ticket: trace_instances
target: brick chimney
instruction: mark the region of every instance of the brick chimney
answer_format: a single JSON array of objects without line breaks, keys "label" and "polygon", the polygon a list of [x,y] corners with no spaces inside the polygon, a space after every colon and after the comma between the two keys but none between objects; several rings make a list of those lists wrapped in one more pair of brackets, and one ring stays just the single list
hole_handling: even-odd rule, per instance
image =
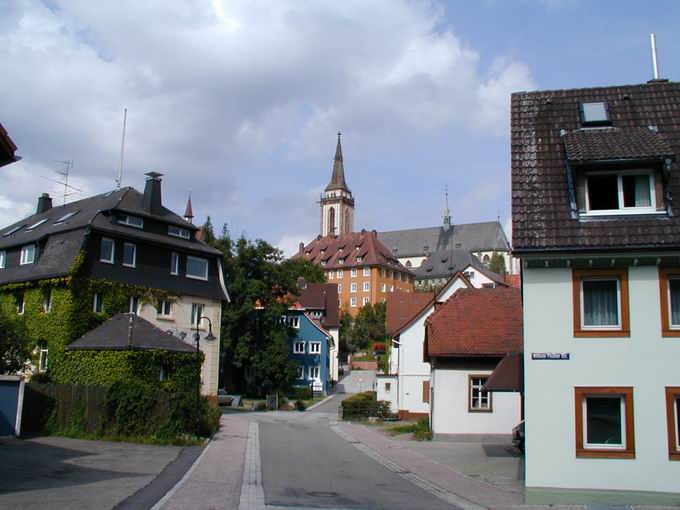
[{"label": "brick chimney", "polygon": [[48,193],[42,193],[38,200],[38,203],[36,213],[39,214],[46,212],[52,208],[52,199]]},{"label": "brick chimney", "polygon": [[160,214],[162,206],[161,191],[161,180],[162,174],[153,171],[145,174],[147,178],[143,198],[142,206],[149,214]]}]

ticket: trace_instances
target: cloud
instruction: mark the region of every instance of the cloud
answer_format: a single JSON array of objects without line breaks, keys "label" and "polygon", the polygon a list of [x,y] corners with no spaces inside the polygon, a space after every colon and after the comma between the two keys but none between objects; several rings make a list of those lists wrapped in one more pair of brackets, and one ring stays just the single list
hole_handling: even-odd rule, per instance
[{"label": "cloud", "polygon": [[[316,198],[298,191],[325,184],[329,177],[335,131],[341,128],[353,145],[345,157],[355,162],[430,145],[433,138],[465,141],[466,137],[507,137],[510,91],[533,87],[530,70],[521,61],[497,59],[489,69],[481,69],[479,54],[451,30],[438,3],[406,1],[376,2],[326,0],[314,3],[224,0],[179,2],[122,0],[114,3],[55,0],[45,3],[21,0],[0,14],[4,29],[0,34],[0,58],[3,68],[3,100],[0,115],[25,160],[10,173],[2,172],[3,185],[23,185],[22,192],[6,201],[5,211],[24,211],[46,187],[35,175],[53,169],[55,159],[75,159],[74,177],[90,194],[113,188],[118,167],[123,107],[129,110],[126,143],[124,185],[143,186],[142,174],[153,169],[165,174],[164,198],[168,205],[182,208],[191,187],[198,218],[210,214],[216,224],[226,222],[255,236],[281,239],[318,228]],[[389,196],[407,200],[408,189],[395,180],[393,190],[359,198],[358,207],[380,206]],[[386,182],[392,169],[374,167],[372,177]],[[6,221],[13,213],[0,213],[0,221]],[[287,203],[275,201],[290,191]],[[348,178],[357,182],[364,175],[350,174]],[[26,180],[18,176],[21,171],[32,177]],[[266,203],[276,204],[275,215]]]}]

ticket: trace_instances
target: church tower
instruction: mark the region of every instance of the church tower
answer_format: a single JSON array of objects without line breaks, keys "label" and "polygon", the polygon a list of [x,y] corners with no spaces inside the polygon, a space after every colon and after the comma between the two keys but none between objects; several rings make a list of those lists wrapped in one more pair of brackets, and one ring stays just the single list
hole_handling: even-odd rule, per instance
[{"label": "church tower", "polygon": [[346,183],[344,173],[343,159],[340,138],[342,133],[338,132],[338,138],[331,180],[323,193],[320,201],[321,215],[321,236],[339,236],[353,231],[354,227],[354,198]]}]

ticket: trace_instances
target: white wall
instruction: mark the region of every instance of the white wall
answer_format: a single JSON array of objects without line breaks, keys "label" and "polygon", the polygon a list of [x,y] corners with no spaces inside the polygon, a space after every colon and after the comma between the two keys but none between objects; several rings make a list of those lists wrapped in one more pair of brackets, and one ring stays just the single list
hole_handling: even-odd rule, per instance
[{"label": "white wall", "polygon": [[460,362],[450,361],[440,368],[443,363],[438,361],[432,372],[431,386],[433,405],[431,419],[433,433],[452,434],[511,434],[512,428],[519,423],[521,414],[521,402],[519,393],[492,393],[492,412],[469,412],[468,396],[469,375],[480,375],[491,374],[498,361]]},{"label": "white wall", "polygon": [[202,382],[201,391],[202,395],[217,395],[219,372],[219,356],[221,313],[221,301],[191,296],[180,296],[172,305],[171,317],[167,318],[158,316],[156,307],[149,304],[141,305],[139,315],[164,331],[172,330],[176,337],[181,332],[187,333],[184,342],[195,347],[194,336],[196,329],[191,327],[191,311],[193,303],[204,304],[204,310],[203,315],[211,319],[213,327],[212,332],[217,339],[211,342],[202,340],[208,332],[208,323],[204,320],[199,330],[201,339],[200,348],[205,357],[201,376]]},{"label": "white wall", "polygon": [[[680,385],[680,338],[661,338],[660,303],[657,267],[629,267],[630,338],[574,338],[572,319],[572,273],[570,269],[524,269],[524,280],[526,463],[526,486],[533,487],[612,489],[680,492],[680,462],[669,461],[668,454],[664,387]],[[575,458],[574,386],[632,386],[634,390],[635,459],[597,459]],[[531,361],[531,352],[570,352],[570,361]]]},{"label": "white wall", "polygon": [[[397,399],[398,389],[398,380],[396,375],[378,375],[376,378],[376,382],[377,400],[388,401],[390,404],[390,410],[394,413],[398,412],[398,403]],[[387,389],[389,384],[389,390]]]},{"label": "white wall", "polygon": [[399,261],[406,267],[409,267],[406,262],[410,262],[411,264],[410,268],[415,268],[419,267],[426,258],[425,256],[412,256],[410,257],[397,257]]},{"label": "white wall", "polygon": [[337,382],[339,379],[339,365],[338,361],[339,343],[339,328],[328,328],[328,332],[333,339],[333,345],[330,350],[329,354],[330,358],[330,376],[332,381]]}]

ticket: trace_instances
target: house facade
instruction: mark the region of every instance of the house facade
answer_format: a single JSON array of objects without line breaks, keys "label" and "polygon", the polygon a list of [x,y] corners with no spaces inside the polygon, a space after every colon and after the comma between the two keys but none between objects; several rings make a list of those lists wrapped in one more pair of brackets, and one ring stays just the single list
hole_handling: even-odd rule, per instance
[{"label": "house facade", "polygon": [[430,361],[430,424],[434,434],[479,434],[483,435],[510,434],[513,428],[521,419],[521,399],[518,393],[492,393],[483,387],[500,361],[509,354],[522,351],[522,314],[521,291],[515,288],[499,286],[495,288],[460,288],[426,320],[425,358]]},{"label": "house facade", "polygon": [[680,84],[659,80],[640,85],[519,93],[512,96],[512,175],[513,245],[522,262],[524,308],[526,452],[526,486],[537,502],[546,489],[587,489],[680,493],[680,424],[680,372],[677,368],[680,352],[680,178],[677,155],[680,151]]},{"label": "house facade", "polygon": [[161,174],[150,172],[143,193],[128,187],[55,207],[47,193],[39,198],[36,214],[0,230],[0,305],[8,312],[22,317],[39,351],[38,369],[47,371],[55,382],[89,383],[79,379],[81,372],[73,368],[79,356],[66,352],[66,346],[116,313],[127,312],[138,314],[159,328],[192,343],[197,329],[202,339],[208,333],[210,319],[215,342],[201,341],[200,346],[204,356],[202,371],[202,393],[216,396],[219,370],[219,341],[222,303],[229,299],[224,282],[221,253],[196,238],[199,229],[161,204]]},{"label": "house facade", "polygon": [[461,272],[475,287],[479,288],[505,282],[505,276],[492,272],[482,263],[478,257],[467,251],[459,249],[455,250],[443,249],[428,256],[417,268],[413,269],[415,289],[419,291],[433,291],[438,292],[452,276]]},{"label": "house facade", "polygon": [[298,363],[298,372],[295,382],[295,386],[311,386],[315,392],[326,394],[332,386],[331,367],[331,350],[335,348],[333,337],[323,327],[320,320],[309,315],[304,308],[296,306],[290,310],[286,316],[286,321],[294,333],[289,337],[290,353],[290,358]]}]

